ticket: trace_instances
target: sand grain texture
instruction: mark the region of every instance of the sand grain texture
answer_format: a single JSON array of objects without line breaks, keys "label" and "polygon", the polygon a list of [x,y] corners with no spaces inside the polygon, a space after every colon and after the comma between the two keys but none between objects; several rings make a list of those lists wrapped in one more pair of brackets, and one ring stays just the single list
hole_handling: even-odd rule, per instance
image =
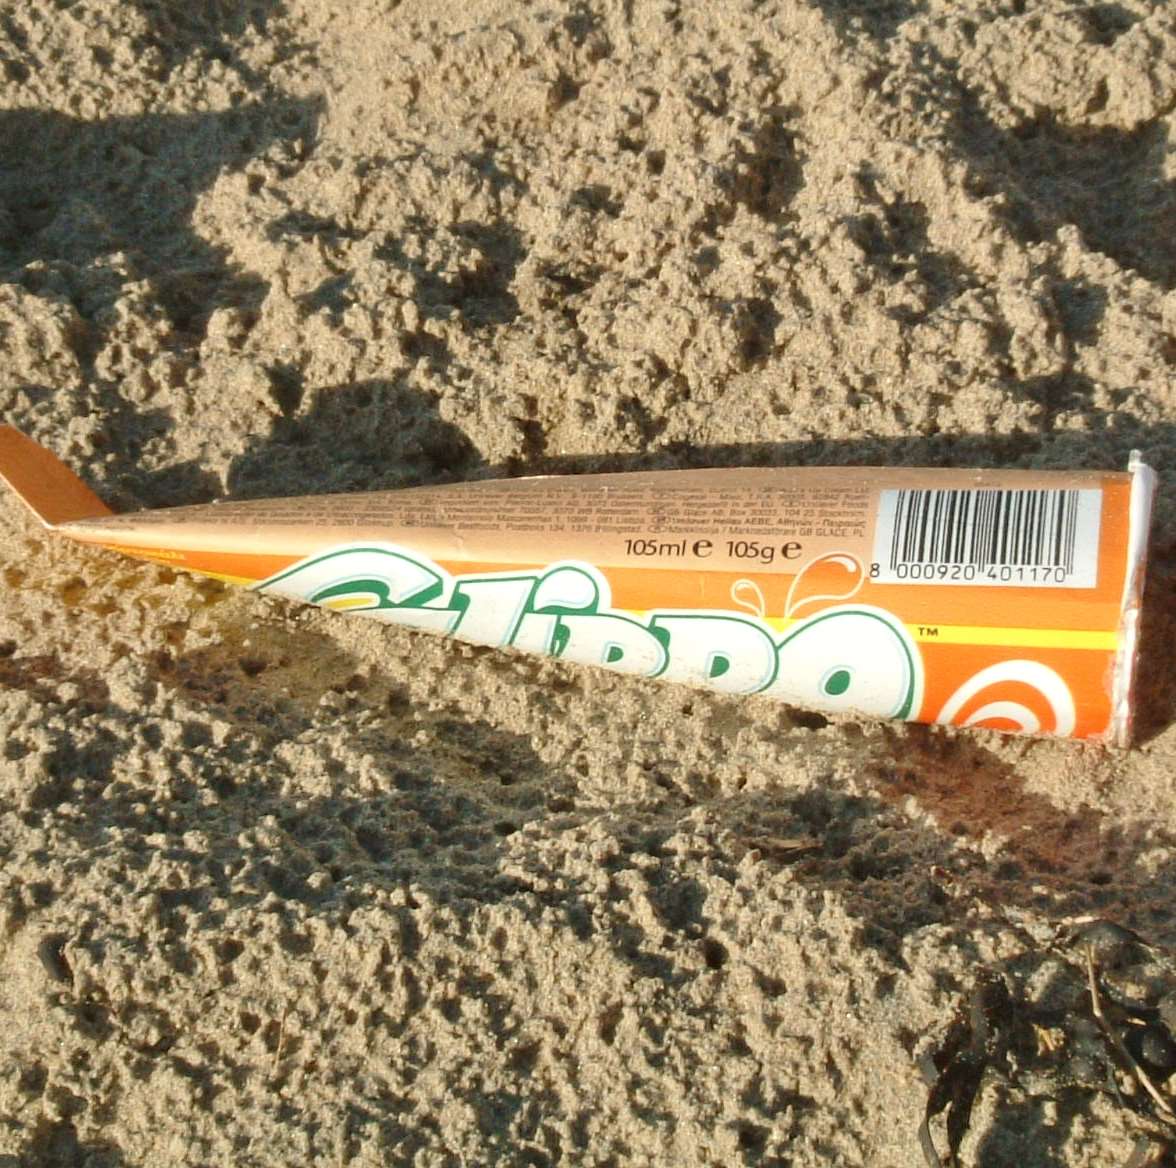
[{"label": "sand grain texture", "polygon": [[[1173,947],[1176,574],[1176,14],[1161,0],[1090,5],[937,0],[519,4],[497,2],[0,0],[0,416],[52,447],[119,508],[529,473],[736,464],[911,463],[1120,468],[1138,447],[1161,473],[1139,746],[1130,752],[825,719],[456,645],[281,604],[47,539],[9,498],[0,511],[0,1165],[135,1168],[168,1165],[915,1165],[926,1090],[915,1066],[986,965],[1032,996],[1047,979],[1042,947],[1061,921],[1091,912]],[[1062,1089],[1044,1075],[985,1079],[961,1163],[1095,1166],[1125,1162],[1136,1129],[1107,1093]]]}]

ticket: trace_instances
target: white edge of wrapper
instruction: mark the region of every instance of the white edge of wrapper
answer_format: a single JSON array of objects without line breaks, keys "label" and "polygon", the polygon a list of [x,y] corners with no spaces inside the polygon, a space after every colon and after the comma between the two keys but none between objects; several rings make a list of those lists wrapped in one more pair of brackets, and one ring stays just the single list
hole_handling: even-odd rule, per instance
[{"label": "white edge of wrapper", "polygon": [[1139,628],[1146,572],[1147,552],[1153,502],[1157,481],[1155,472],[1143,462],[1138,451],[1131,451],[1128,470],[1132,477],[1129,505],[1127,561],[1120,615],[1119,642],[1112,678],[1112,715],[1108,733],[1108,743],[1124,749],[1130,745],[1135,677],[1139,642]]}]

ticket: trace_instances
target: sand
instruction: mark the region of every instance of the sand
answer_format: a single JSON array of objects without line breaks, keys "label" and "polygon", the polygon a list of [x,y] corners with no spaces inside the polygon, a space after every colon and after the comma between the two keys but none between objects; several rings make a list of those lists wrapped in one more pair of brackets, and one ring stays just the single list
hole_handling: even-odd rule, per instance
[{"label": "sand", "polygon": [[[182,1165],[916,1165],[927,1090],[918,1061],[937,1049],[980,974],[995,976],[1020,1005],[1007,1064],[983,1074],[961,1164],[1122,1165],[1147,1122],[1075,1070],[1067,1025],[1090,1007],[1055,937],[1086,914],[1136,930],[1162,964],[1176,944],[1176,694],[1169,673],[1176,647],[1176,18],[1166,0],[876,0],[511,3],[490,0],[8,1],[0,4],[0,417],[52,447],[118,508],[604,468],[823,463],[1120,467],[1137,447],[1161,473],[1137,745],[1131,751],[833,719],[464,646],[264,599],[49,539],[5,496],[0,508],[0,1166],[119,1168]],[[1058,1023],[1029,1032],[1025,1019],[1061,999]]]}]

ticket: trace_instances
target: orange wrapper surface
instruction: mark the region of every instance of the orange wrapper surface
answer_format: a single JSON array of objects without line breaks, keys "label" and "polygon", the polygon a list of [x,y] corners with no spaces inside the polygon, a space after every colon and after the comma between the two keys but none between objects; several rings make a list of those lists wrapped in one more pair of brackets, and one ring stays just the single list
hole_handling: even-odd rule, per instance
[{"label": "orange wrapper surface", "polygon": [[1134,458],[1127,473],[845,468],[691,470],[502,480],[388,492],[231,502],[113,516],[53,455],[10,428],[0,428],[0,474],[48,526],[73,539],[318,605],[487,645],[519,648],[571,661],[738,694],[759,693],[813,709],[1090,739],[1126,746],[1130,735],[1132,685],[1154,475]]}]

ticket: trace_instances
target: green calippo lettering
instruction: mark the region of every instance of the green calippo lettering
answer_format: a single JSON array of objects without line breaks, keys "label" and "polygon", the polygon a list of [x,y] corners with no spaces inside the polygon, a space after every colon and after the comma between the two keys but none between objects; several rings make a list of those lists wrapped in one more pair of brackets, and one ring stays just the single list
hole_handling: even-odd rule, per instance
[{"label": "green calippo lettering", "polygon": [[454,577],[425,557],[395,546],[367,545],[338,548],[308,559],[255,587],[367,615],[386,622],[443,632],[476,643],[520,648],[570,661],[703,686],[728,694],[761,693],[806,705],[896,717],[911,716],[922,689],[922,665],[917,648],[898,618],[883,610],[861,605],[838,605],[796,622],[781,638],[761,619],[713,610],[659,610],[642,620],[612,607],[609,580],[592,565],[578,562],[559,563],[539,572],[508,572]]}]

